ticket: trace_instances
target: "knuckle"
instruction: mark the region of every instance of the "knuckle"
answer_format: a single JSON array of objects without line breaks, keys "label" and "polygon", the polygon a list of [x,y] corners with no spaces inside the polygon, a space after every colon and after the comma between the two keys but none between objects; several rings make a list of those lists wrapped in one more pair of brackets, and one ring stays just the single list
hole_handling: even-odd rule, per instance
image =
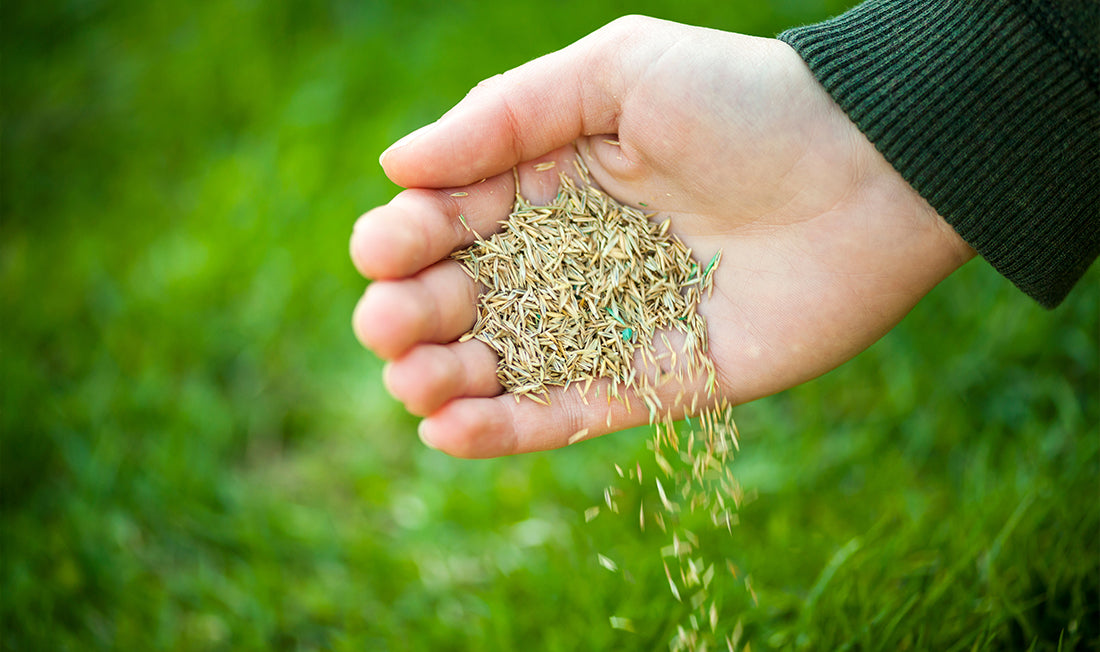
[{"label": "knuckle", "polygon": [[611,21],[607,26],[622,30],[632,31],[648,23],[654,19],[640,14],[626,14]]},{"label": "knuckle", "polygon": [[619,17],[610,22],[603,27],[597,30],[597,34],[614,42],[617,42],[625,38],[633,36],[639,32],[648,29],[657,19],[637,14],[627,14]]}]

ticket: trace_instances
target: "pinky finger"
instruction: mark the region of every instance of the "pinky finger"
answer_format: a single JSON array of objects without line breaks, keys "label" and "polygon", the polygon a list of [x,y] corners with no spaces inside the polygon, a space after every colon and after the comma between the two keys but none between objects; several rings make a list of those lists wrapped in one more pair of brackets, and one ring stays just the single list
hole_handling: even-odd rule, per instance
[{"label": "pinky finger", "polygon": [[[632,393],[623,394],[627,402],[606,399],[611,384],[605,380],[592,383],[592,393],[584,397],[574,389],[553,388],[549,394],[549,405],[543,405],[524,397],[517,401],[515,395],[505,394],[489,398],[459,398],[448,402],[421,422],[419,433],[425,444],[454,456],[469,458],[486,458],[559,448],[586,439],[648,423],[650,414],[642,400]],[[671,416],[678,419],[684,415],[685,406],[676,402],[674,397],[687,392],[686,387],[669,383],[658,389],[663,403],[671,406]]]}]

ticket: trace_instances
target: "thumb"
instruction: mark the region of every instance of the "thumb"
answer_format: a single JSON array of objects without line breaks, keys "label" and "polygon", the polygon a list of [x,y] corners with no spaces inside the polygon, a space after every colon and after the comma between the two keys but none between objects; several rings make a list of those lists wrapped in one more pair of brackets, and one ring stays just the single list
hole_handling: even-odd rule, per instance
[{"label": "thumb", "polygon": [[582,136],[616,132],[620,103],[629,76],[622,68],[638,32],[630,25],[640,19],[629,18],[618,20],[567,47],[481,82],[458,104],[438,120],[404,137],[385,151],[379,159],[389,179],[404,187],[449,187],[469,184],[505,171],[520,163],[563,146]]}]

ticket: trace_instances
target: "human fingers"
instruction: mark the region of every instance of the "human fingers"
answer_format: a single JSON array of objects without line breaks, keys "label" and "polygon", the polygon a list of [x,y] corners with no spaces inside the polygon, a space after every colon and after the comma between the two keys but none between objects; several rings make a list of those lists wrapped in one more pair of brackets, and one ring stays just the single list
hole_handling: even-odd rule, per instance
[{"label": "human fingers", "polygon": [[418,432],[425,444],[457,457],[472,458],[488,458],[558,448],[616,431],[649,423],[651,417],[680,419],[692,409],[701,410],[709,403],[698,383],[668,381],[658,389],[658,397],[667,410],[651,413],[646,403],[631,391],[622,392],[622,398],[607,398],[612,384],[605,379],[592,383],[589,393],[581,395],[582,383],[566,388],[554,387],[548,393],[546,406],[528,398],[505,394],[488,398],[459,397],[446,403],[423,419]]},{"label": "human fingers", "polygon": [[620,108],[632,85],[643,72],[648,61],[674,41],[683,25],[634,16],[619,19],[572,45],[480,83],[458,105],[434,123],[420,129],[391,146],[379,159],[391,180],[405,187],[437,187],[461,185],[497,173],[587,135],[616,133]]},{"label": "human fingers", "polygon": [[409,412],[418,415],[430,414],[446,402],[459,397],[488,397],[500,394],[501,388],[496,376],[497,356],[491,349],[479,341],[471,340],[447,345],[426,344],[417,346],[401,357],[386,366],[383,377],[388,391],[403,404]]},{"label": "human fingers", "polygon": [[374,282],[369,286],[353,312],[353,329],[360,341],[383,359],[393,359],[403,354],[418,343],[446,343],[456,339],[474,324],[478,288],[456,261],[441,261],[410,278]]},{"label": "human fingers", "polygon": [[356,221],[349,244],[351,259],[362,275],[375,279],[399,279],[415,273],[474,241],[476,234],[486,237],[500,230],[514,205],[517,177],[524,197],[535,204],[550,202],[559,190],[558,171],[577,176],[572,163],[576,157],[576,151],[571,145],[553,150],[503,173],[465,186],[442,189],[416,188],[402,191],[386,205],[369,211]]},{"label": "human fingers", "polygon": [[373,279],[394,279],[408,276],[444,258],[456,249],[472,242],[474,237],[470,229],[485,234],[498,230],[498,221],[507,216],[514,199],[514,184],[512,174],[498,175],[467,187],[444,190],[412,189],[403,191],[387,204],[369,211],[356,221],[349,244],[351,257],[360,274]]},{"label": "human fingers", "polygon": [[[430,205],[418,212],[384,215],[374,212],[364,217],[352,237],[352,255],[361,271],[368,274],[388,265],[388,273],[370,285],[353,313],[353,327],[361,342],[385,359],[394,359],[419,342],[442,343],[452,341],[471,327],[474,321],[477,287],[455,262],[438,260],[475,239],[474,231],[485,237],[500,229],[513,204],[516,178],[526,199],[537,204],[548,202],[557,194],[559,187],[558,170],[577,176],[572,167],[576,151],[567,146],[519,166],[513,172],[449,193],[428,190],[406,191],[398,197],[408,197],[408,202],[425,202]],[[461,234],[448,227],[448,211],[456,216],[452,219],[461,226]],[[380,252],[372,256],[367,250],[368,244]],[[401,275],[402,267],[413,270],[410,276]],[[389,248],[378,245],[378,240],[390,243]],[[401,250],[401,242],[409,245]]]}]

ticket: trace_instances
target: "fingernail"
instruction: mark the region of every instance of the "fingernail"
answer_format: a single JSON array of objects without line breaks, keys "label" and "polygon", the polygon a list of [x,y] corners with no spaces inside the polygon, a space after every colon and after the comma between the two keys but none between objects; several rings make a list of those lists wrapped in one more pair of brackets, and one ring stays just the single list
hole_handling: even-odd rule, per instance
[{"label": "fingernail", "polygon": [[386,149],[382,153],[379,157],[379,162],[382,163],[387,154],[395,150],[410,144],[415,140],[426,134],[431,127],[435,126],[435,122],[423,126],[408,134],[401,138]]},{"label": "fingernail", "polygon": [[418,436],[424,445],[433,450],[437,450],[437,448],[431,441],[426,438],[425,433],[426,420],[422,419],[419,424],[417,430]]}]

